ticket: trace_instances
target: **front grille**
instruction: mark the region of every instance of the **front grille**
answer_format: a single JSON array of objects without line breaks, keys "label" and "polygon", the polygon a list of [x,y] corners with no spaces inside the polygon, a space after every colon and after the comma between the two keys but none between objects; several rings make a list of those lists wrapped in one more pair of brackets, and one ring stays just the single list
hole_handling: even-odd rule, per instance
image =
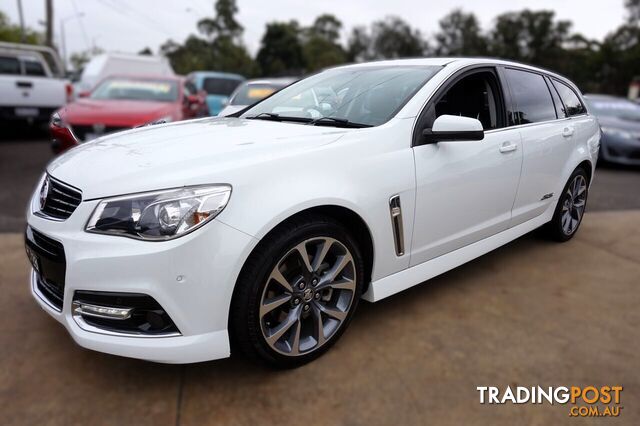
[{"label": "front grille", "polygon": [[109,126],[95,130],[94,126],[86,125],[73,125],[72,130],[75,136],[80,140],[84,142],[95,138],[113,133],[130,129],[130,127],[123,127]]},{"label": "front grille", "polygon": [[41,294],[53,305],[59,310],[62,309],[64,294],[65,283],[66,263],[64,248],[61,243],[28,226],[25,233],[25,243],[28,255],[36,273],[36,285]]},{"label": "front grille", "polygon": [[78,190],[67,185],[48,176],[44,185],[46,186],[48,181],[48,188],[44,204],[41,208],[41,212],[50,217],[58,219],[67,219],[76,209],[82,200],[82,193]]}]

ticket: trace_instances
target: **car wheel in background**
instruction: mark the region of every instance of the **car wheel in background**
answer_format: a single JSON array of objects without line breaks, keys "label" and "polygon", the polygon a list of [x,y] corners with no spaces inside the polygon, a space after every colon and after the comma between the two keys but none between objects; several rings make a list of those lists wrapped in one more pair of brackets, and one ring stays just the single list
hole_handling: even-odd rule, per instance
[{"label": "car wheel in background", "polygon": [[580,167],[574,171],[566,184],[560,197],[554,213],[553,219],[546,225],[546,229],[549,236],[556,241],[563,242],[570,240],[576,233],[581,223],[585,211],[588,194],[588,186],[589,182],[587,174],[584,169]]},{"label": "car wheel in background", "polygon": [[273,366],[284,368],[296,367],[311,361],[326,352],[338,339],[347,327],[358,304],[362,289],[364,273],[364,265],[359,247],[346,228],[326,217],[304,215],[276,228],[261,242],[248,259],[237,282],[230,313],[230,329],[233,349],[238,348],[250,357],[259,359]]}]

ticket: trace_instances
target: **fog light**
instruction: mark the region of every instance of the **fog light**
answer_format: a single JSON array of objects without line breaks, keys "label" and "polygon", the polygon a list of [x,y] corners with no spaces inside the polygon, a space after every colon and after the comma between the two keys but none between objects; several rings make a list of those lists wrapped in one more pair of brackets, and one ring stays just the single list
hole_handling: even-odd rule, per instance
[{"label": "fog light", "polygon": [[84,315],[99,318],[121,320],[130,319],[132,308],[123,308],[103,306],[95,305],[73,301],[73,312],[77,315]]}]

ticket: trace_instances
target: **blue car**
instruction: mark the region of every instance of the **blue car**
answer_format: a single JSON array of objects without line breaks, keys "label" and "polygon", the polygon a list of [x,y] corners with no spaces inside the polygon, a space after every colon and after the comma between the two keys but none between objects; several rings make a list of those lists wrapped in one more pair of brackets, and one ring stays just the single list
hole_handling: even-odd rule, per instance
[{"label": "blue car", "polygon": [[240,84],[245,81],[245,77],[237,74],[219,72],[200,71],[187,74],[187,80],[194,84],[198,91],[202,90],[207,93],[206,100],[209,110],[210,115],[214,116],[218,115],[226,103],[229,97],[237,87]]}]

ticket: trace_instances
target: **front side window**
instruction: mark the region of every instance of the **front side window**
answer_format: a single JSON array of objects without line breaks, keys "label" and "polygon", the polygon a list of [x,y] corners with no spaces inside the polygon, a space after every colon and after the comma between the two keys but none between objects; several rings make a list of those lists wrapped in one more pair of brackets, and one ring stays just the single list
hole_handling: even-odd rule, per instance
[{"label": "front side window", "polygon": [[571,116],[578,115],[586,113],[586,109],[576,94],[569,86],[554,79],[553,83],[557,90],[564,104],[564,111],[566,116]]},{"label": "front side window", "polygon": [[548,87],[542,75],[526,71],[507,68],[505,72],[513,98],[514,103],[513,120],[513,124],[524,124],[541,122],[556,119],[555,107]]},{"label": "front side window", "polygon": [[324,123],[337,122],[358,124],[364,126],[376,126],[384,123],[394,116],[417,91],[443,67],[440,66],[361,66],[328,70],[305,79],[285,88],[246,111],[242,116],[246,118],[270,116],[282,121],[307,121],[323,119]]},{"label": "front side window", "polygon": [[490,72],[479,72],[463,78],[452,86],[438,101],[435,106],[435,114],[434,119],[442,115],[452,115],[468,117],[478,119],[482,124],[485,130],[495,129],[503,126],[503,120],[501,96],[497,88],[497,83],[494,75]]},{"label": "front side window", "polygon": [[0,56],[0,74],[11,75],[20,75],[21,73],[20,64],[17,58],[14,57]]},{"label": "front side window", "polygon": [[205,78],[203,82],[203,88],[209,95],[213,95],[230,96],[236,88],[240,83],[240,81],[236,79],[220,78]]},{"label": "front side window", "polygon": [[110,78],[100,83],[90,96],[91,99],[110,100],[156,101],[161,102],[175,102],[178,98],[178,82],[173,80],[149,79]]}]

